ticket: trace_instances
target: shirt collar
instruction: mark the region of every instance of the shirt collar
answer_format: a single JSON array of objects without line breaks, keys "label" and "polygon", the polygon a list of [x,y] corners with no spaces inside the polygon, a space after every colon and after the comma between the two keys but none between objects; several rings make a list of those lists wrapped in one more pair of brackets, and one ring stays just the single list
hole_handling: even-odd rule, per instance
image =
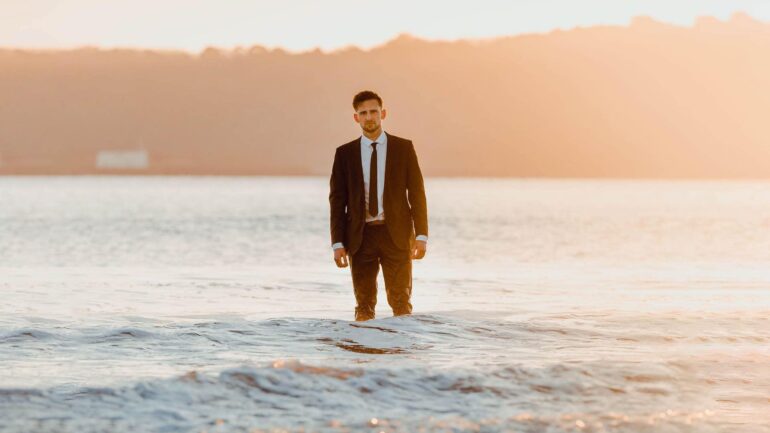
[{"label": "shirt collar", "polygon": [[376,140],[372,140],[362,134],[361,138],[361,142],[362,148],[370,148],[372,143],[375,141],[378,143],[378,148],[381,148],[387,144],[387,137],[385,131],[383,130],[380,135]]}]

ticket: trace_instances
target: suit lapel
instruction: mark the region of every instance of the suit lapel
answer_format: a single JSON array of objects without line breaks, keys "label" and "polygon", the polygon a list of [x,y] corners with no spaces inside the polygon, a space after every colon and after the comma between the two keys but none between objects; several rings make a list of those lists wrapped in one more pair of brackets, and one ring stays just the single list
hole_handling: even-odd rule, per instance
[{"label": "suit lapel", "polygon": [[383,198],[383,202],[385,202],[385,198],[388,194],[390,181],[393,175],[393,170],[397,161],[394,160],[395,156],[395,141],[396,141],[394,137],[386,132],[387,139],[386,160],[384,185]]},{"label": "suit lapel", "polygon": [[361,154],[361,143],[359,138],[352,143],[353,147],[351,155],[352,160],[351,163],[353,165],[352,170],[352,180],[357,187],[354,189],[360,192],[360,203],[362,210],[365,205],[364,187],[364,183]]}]

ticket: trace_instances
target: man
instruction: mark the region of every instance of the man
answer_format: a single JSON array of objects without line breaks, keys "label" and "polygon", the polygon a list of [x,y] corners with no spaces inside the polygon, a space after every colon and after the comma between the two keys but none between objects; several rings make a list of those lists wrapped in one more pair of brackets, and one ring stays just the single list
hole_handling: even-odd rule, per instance
[{"label": "man", "polygon": [[426,252],[428,231],[427,208],[422,175],[412,141],[383,132],[382,123],[388,113],[382,106],[382,99],[373,91],[362,91],[353,98],[354,119],[362,129],[362,136],[336,149],[330,183],[330,226],[334,259],[338,267],[343,268],[350,264],[356,302],[355,319],[360,322],[374,318],[377,295],[377,275],[382,264],[388,303],[396,316],[411,313],[412,259],[422,259]]}]

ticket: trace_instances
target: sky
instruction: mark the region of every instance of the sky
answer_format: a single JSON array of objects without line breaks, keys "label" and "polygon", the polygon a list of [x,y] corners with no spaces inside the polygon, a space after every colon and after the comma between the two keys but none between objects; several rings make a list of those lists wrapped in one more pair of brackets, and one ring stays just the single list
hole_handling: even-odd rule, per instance
[{"label": "sky", "polygon": [[368,49],[404,33],[431,40],[477,39],[603,24],[627,25],[634,16],[646,15],[668,23],[691,25],[697,16],[710,15],[724,20],[737,11],[743,11],[760,20],[770,21],[770,0],[484,0],[462,1],[432,0],[132,0],[0,0],[0,47],[35,48],[71,48],[85,46],[175,49],[197,52],[209,46],[224,48],[258,45],[298,52],[318,48],[328,51],[352,45]]}]

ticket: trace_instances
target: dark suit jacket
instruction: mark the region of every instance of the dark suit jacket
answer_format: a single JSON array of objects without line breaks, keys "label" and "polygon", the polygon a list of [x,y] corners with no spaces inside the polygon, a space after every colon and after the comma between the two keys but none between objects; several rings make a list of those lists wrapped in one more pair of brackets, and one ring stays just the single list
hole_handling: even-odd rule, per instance
[{"label": "dark suit jacket", "polygon": [[[427,207],[423,179],[414,147],[412,141],[386,133],[387,137],[387,147],[383,204],[386,226],[395,244],[404,249],[410,248],[416,234],[428,236],[428,226]],[[362,242],[366,213],[360,137],[337,148],[330,180],[330,223],[332,243],[342,242],[350,255],[355,254]]]}]

